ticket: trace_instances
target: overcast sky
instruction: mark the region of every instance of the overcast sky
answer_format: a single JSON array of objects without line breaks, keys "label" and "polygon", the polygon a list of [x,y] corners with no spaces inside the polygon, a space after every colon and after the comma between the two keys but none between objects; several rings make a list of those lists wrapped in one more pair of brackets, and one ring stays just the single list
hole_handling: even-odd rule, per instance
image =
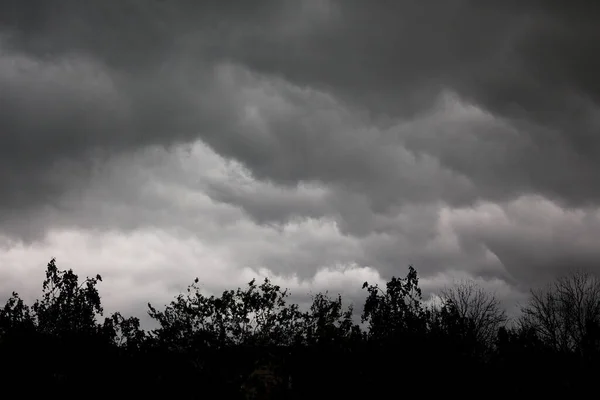
[{"label": "overcast sky", "polygon": [[208,294],[239,287],[255,276],[269,276],[303,302],[309,292],[342,292],[348,300],[365,298],[362,282],[384,282],[393,276],[405,276],[409,264],[415,265],[427,296],[458,279],[473,278],[510,304],[523,299],[527,289],[573,267],[595,268],[600,262],[600,4],[592,0],[447,1],[421,0],[0,0],[0,301],[16,290],[29,300],[40,294],[45,264],[54,256],[60,268],[72,268],[81,276],[102,274],[100,289],[106,308],[144,317],[146,302],[164,306],[197,276]]}]

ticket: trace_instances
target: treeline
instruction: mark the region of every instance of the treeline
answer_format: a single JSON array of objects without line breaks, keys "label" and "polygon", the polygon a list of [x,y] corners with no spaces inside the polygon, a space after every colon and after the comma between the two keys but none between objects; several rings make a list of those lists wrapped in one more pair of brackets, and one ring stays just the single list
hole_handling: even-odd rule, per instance
[{"label": "treeline", "polygon": [[416,270],[410,267],[405,278],[393,278],[382,287],[365,283],[366,299],[361,315],[362,327],[354,322],[352,306],[345,307],[340,295],[316,294],[308,311],[287,301],[289,293],[266,279],[258,285],[253,279],[246,288],[222,292],[221,297],[201,295],[197,281],[162,310],[149,304],[149,314],[159,325],[150,333],[141,329],[139,319],[117,313],[104,317],[98,286],[100,275],[80,281],[72,270],[58,270],[54,259],[48,263],[41,297],[29,306],[15,292],[0,311],[0,355],[2,390],[25,397],[39,393],[64,397],[99,396],[185,396],[189,398],[280,398],[291,399],[429,396],[449,394],[465,397],[575,394],[594,391],[600,353],[600,282],[592,275],[577,271],[560,278],[543,290],[533,291],[519,318],[507,324],[507,315],[494,295],[467,281],[443,291],[439,305],[424,304]]}]

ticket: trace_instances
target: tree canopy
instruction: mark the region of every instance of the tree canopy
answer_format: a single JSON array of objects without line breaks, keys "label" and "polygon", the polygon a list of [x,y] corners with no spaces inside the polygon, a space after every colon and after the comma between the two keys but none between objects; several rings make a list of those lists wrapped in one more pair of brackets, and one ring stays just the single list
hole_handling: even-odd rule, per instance
[{"label": "tree canopy", "polygon": [[135,393],[182,395],[194,398],[320,398],[400,394],[417,390],[424,394],[473,392],[494,387],[494,392],[506,394],[525,391],[554,393],[589,388],[600,357],[600,285],[593,275],[575,271],[541,290],[534,290],[519,319],[510,324],[497,298],[469,280],[442,291],[440,304],[431,305],[423,300],[416,269],[409,267],[405,277],[393,277],[382,287],[364,282],[366,297],[360,314],[338,294],[320,293],[312,296],[312,303],[306,310],[288,301],[290,292],[265,278],[260,284],[253,280],[243,288],[225,291],[219,296],[202,295],[198,278],[184,292],[162,308],[148,303],[148,314],[159,326],[151,331],[142,330],[139,318],[122,316],[119,311],[105,316],[98,287],[102,280],[101,275],[81,279],[71,270],[61,271],[53,258],[47,265],[40,298],[29,306],[14,292],[0,311],[0,352],[3,381],[16,385],[20,381],[38,382],[33,386],[19,386],[24,395],[38,388],[67,397],[80,393],[75,387],[114,396],[126,389]]}]

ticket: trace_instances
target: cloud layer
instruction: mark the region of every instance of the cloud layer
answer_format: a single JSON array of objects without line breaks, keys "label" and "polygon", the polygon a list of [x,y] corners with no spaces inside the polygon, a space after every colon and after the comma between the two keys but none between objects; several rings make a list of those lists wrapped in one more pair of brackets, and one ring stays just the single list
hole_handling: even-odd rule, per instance
[{"label": "cloud layer", "polygon": [[111,2],[62,0],[29,2],[0,0],[0,213],[2,292],[7,295],[15,284],[30,293],[46,260],[55,255],[60,265],[115,277],[106,281],[109,304],[139,304],[149,300],[165,301],[199,274],[210,290],[240,285],[252,274],[271,274],[301,292],[332,287],[359,296],[360,280],[384,280],[404,273],[407,265],[414,264],[431,293],[458,277],[473,277],[500,291],[508,302],[518,299],[526,289],[572,267],[594,268],[600,257],[598,246],[600,186],[596,181],[600,148],[596,133],[600,127],[600,62],[598,6],[590,1],[507,1],[493,5],[467,0],[444,3],[425,1],[376,2],[327,0],[232,2],[172,0]]}]

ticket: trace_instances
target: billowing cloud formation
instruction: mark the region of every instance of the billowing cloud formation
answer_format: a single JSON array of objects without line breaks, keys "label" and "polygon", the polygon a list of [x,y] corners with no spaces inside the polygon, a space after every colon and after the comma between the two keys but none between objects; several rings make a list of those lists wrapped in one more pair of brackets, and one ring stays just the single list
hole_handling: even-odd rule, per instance
[{"label": "billowing cloud formation", "polygon": [[[596,134],[600,126],[600,62],[598,5],[589,1],[507,1],[493,5],[473,0],[449,2],[323,0],[232,2],[174,0],[162,1],[0,1],[0,231],[5,239],[0,257],[7,265],[1,272],[7,280],[29,277],[28,267],[16,272],[16,265],[63,253],[66,264],[109,271],[121,254],[126,260],[110,301],[136,301],[138,295],[122,286],[138,287],[141,298],[159,286],[157,300],[202,272],[215,290],[244,271],[273,275],[302,290],[323,287],[323,279],[351,283],[367,275],[380,280],[403,274],[408,263],[415,265],[432,292],[455,277],[477,277],[514,300],[528,287],[571,267],[594,267],[600,258],[597,249],[600,149]],[[146,258],[131,255],[150,246]],[[134,297],[118,298],[120,289]]]}]

